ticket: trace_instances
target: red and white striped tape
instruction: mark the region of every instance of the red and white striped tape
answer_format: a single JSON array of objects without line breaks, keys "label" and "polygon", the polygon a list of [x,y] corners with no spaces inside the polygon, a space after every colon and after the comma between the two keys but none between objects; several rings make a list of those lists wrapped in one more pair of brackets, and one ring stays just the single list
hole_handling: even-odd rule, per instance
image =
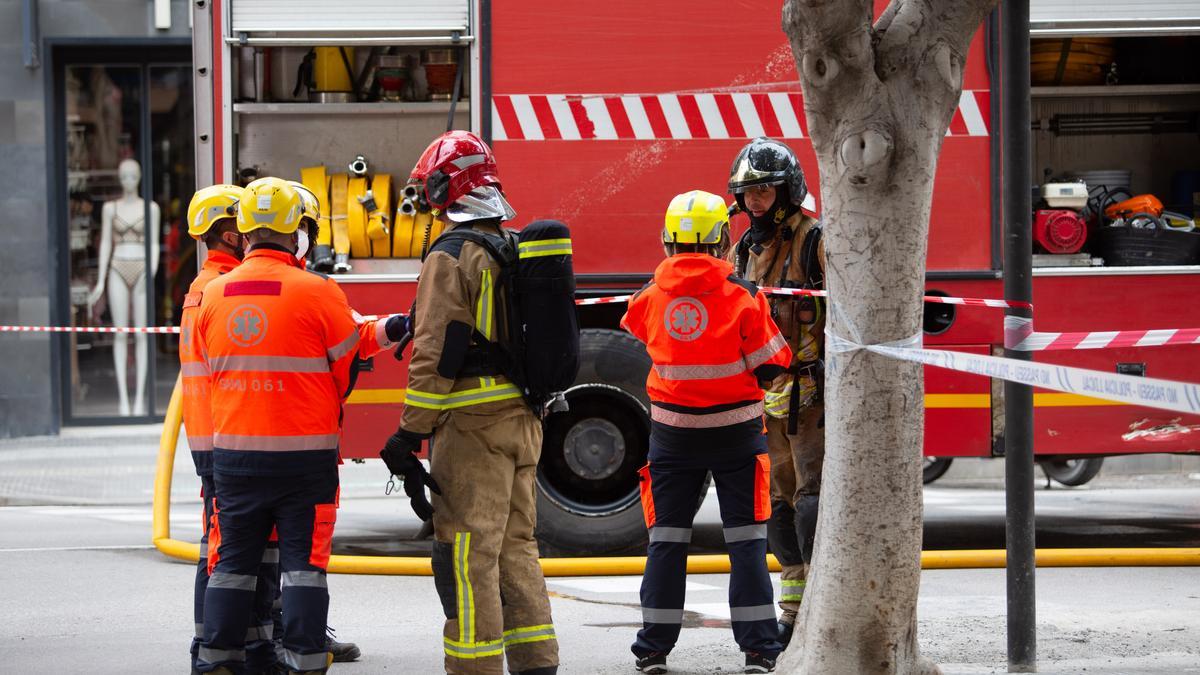
[{"label": "red and white striped tape", "polygon": [[1020,317],[1005,317],[1005,334],[1006,348],[1018,351],[1046,351],[1136,347],[1146,347],[1200,344],[1200,328],[1077,332],[1038,332],[1032,330],[1032,320]]},{"label": "red and white striped tape", "polygon": [[[924,296],[924,301],[929,303],[998,308],[1014,308],[1033,309],[1033,304],[1027,302],[992,299],[971,298],[940,296]],[[822,290],[781,288],[777,287],[763,287],[759,289],[768,294],[777,295],[827,297],[827,292]]]},{"label": "red and white striped tape", "polygon": [[[513,94],[492,96],[492,131],[494,140],[584,140],[741,139],[767,135],[773,138],[798,139],[808,136],[801,94],[795,91],[640,94]],[[947,133],[950,137],[989,136],[987,113],[990,108],[990,90],[964,90]]]},{"label": "red and white striped tape", "polygon": [[168,334],[179,333],[180,329],[174,326],[154,327],[89,327],[67,326],[24,326],[0,325],[0,332],[44,332],[67,333],[141,333]]},{"label": "red and white striped tape", "polygon": [[[178,333],[180,328],[171,326],[159,327],[74,327],[52,326],[8,326],[0,325],[0,332],[52,332],[75,333],[157,333],[161,334]],[[925,296],[925,302],[999,308],[1033,308],[1031,303],[987,299],[935,296]],[[826,297],[828,292],[820,290],[771,287],[761,287],[762,292],[773,295]],[[576,305],[585,306],[624,303],[628,301],[631,295],[621,295],[596,298],[576,299]],[[391,315],[360,315],[355,313],[356,322],[385,318]]]}]

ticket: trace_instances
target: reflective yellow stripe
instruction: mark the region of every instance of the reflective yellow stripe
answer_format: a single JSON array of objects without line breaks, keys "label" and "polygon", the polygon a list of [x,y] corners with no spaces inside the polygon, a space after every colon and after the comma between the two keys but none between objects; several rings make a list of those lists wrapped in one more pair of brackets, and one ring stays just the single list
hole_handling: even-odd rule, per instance
[{"label": "reflective yellow stripe", "polygon": [[459,641],[456,646],[474,645],[474,638],[473,593],[471,589],[469,578],[469,564],[468,560],[470,541],[470,532],[456,532],[453,552],[458,612]]},{"label": "reflective yellow stripe", "polygon": [[552,640],[557,638],[552,624],[534,625],[507,630],[503,634],[504,643],[506,647],[521,644]]},{"label": "reflective yellow stripe", "polygon": [[407,390],[404,400],[404,404],[427,409],[438,410],[444,410],[453,409],[486,403],[517,398],[521,396],[520,390],[514,384],[506,383],[459,391],[446,394],[437,394],[417,391],[411,389]]},{"label": "reflective yellow stripe", "polygon": [[569,238],[559,239],[539,240],[518,243],[519,259],[523,259],[555,255],[572,255],[572,244]]},{"label": "reflective yellow stripe", "polygon": [[798,587],[802,588],[806,586],[806,580],[781,580],[781,587],[787,588],[788,587]]},{"label": "reflective yellow stripe", "polygon": [[477,330],[486,338],[491,341],[494,327],[493,308],[493,289],[491,272],[490,268],[484,268],[481,273],[481,279],[480,288],[475,315]]},{"label": "reflective yellow stripe", "polygon": [[462,659],[473,659],[500,656],[503,652],[503,640],[484,641],[473,643],[466,643],[444,638],[444,652],[450,656]]}]

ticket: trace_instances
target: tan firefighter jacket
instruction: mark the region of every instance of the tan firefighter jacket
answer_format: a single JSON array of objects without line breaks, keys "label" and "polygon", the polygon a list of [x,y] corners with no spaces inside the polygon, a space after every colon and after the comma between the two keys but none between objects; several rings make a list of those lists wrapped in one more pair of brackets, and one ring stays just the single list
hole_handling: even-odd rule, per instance
[{"label": "tan firefighter jacket", "polygon": [[[497,292],[501,267],[482,246],[474,242],[443,238],[435,242],[421,269],[413,314],[413,346],[400,428],[415,434],[429,435],[443,421],[450,411],[468,409],[475,414],[508,413],[512,408],[525,405],[520,390],[494,368],[481,367],[483,350],[471,344],[483,340],[495,343],[506,328],[503,293]],[[496,226],[463,224],[459,228],[473,228],[483,233],[500,234]]]},{"label": "tan firefighter jacket", "polygon": [[[825,316],[823,303],[805,302],[799,297],[771,296],[772,315],[794,354],[791,371],[781,375],[772,382],[766,392],[765,406],[768,416],[779,418],[787,418],[794,383],[800,388],[798,394],[799,410],[813,403],[818,380],[802,366],[820,360],[824,336]],[[779,227],[773,240],[763,245],[760,253],[748,252],[744,278],[761,287],[777,287],[787,285],[798,288],[803,287],[809,278],[804,266],[803,248],[806,235],[817,221],[800,211],[790,217]],[[825,266],[824,241],[818,242],[817,255],[823,279]],[[736,264],[737,249],[736,242],[728,253],[728,259]],[[811,311],[804,311],[805,306],[812,307]]]}]

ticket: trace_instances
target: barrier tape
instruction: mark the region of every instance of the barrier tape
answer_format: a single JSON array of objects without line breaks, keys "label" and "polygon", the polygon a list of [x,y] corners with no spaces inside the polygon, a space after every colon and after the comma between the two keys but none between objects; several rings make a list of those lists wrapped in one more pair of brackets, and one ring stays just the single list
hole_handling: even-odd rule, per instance
[{"label": "barrier tape", "polygon": [[[1010,308],[1033,309],[1032,303],[991,299],[939,296],[924,296],[924,301],[931,303],[997,308]],[[759,290],[770,295],[791,296],[828,297],[827,291],[811,289],[799,289],[775,287],[760,287]],[[583,306],[626,302],[632,296],[628,295],[597,298],[583,299],[576,300],[576,305]]]},{"label": "barrier tape", "polygon": [[1037,332],[1032,330],[1032,320],[1026,317],[1005,317],[1005,347],[1017,351],[1040,351],[1073,350],[1129,347],[1146,347],[1200,344],[1200,328],[1074,332]]},{"label": "barrier tape", "polygon": [[64,326],[24,326],[0,325],[0,332],[33,332],[38,333],[42,332],[63,333],[136,333],[175,334],[180,332],[179,327],[173,326],[151,327],[86,327]]},{"label": "barrier tape", "polygon": [[1169,380],[1118,374],[1066,366],[1046,364],[1009,358],[906,346],[902,347],[883,345],[853,345],[854,347],[898,359],[1058,391],[1164,410],[1200,415],[1200,385]]}]

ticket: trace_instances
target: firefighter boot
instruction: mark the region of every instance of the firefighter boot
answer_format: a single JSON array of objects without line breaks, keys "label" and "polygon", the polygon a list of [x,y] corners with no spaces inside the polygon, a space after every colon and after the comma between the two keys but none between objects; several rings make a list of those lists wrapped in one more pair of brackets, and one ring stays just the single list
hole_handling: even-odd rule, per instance
[{"label": "firefighter boot", "polygon": [[800,551],[805,565],[811,563],[818,519],[819,495],[802,495],[795,504],[795,528],[797,539],[800,544]]}]

